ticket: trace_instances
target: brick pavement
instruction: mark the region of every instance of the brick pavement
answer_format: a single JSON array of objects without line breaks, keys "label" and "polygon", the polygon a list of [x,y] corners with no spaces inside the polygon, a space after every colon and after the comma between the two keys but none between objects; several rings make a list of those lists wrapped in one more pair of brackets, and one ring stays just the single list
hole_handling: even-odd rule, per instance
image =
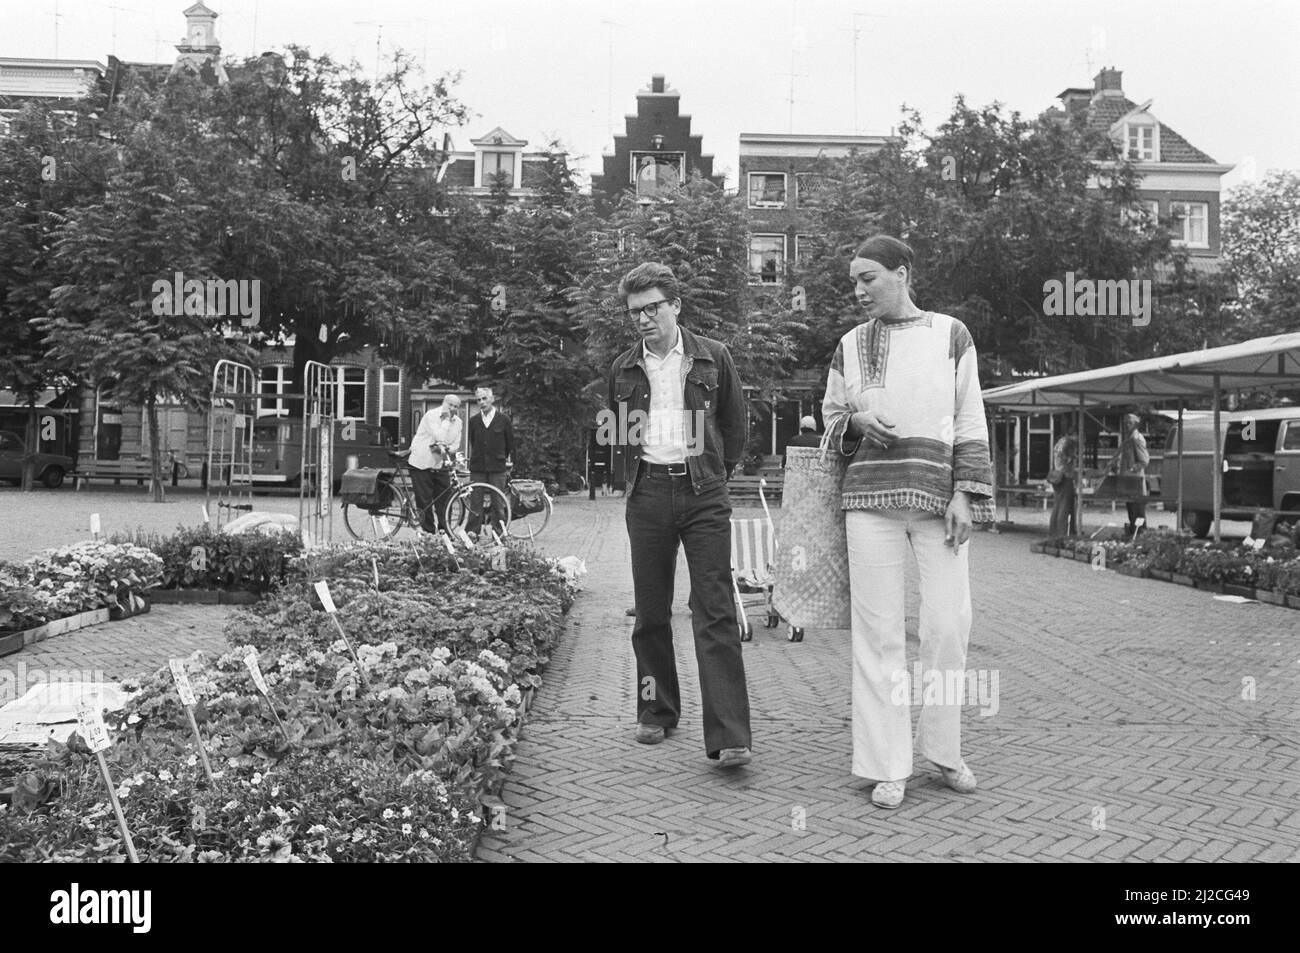
[{"label": "brick pavement", "polygon": [[[234,607],[212,605],[158,605],[146,614],[119,621],[102,623],[32,644],[13,654],[0,659],[0,671],[9,671],[14,685],[22,681],[19,677],[21,671],[58,672],[72,670],[94,674],[94,679],[115,682],[165,665],[169,658],[187,656],[198,650],[221,653],[226,647],[221,629]],[[0,705],[14,700],[0,693]],[[1,684],[8,686],[12,680],[6,678]]]},{"label": "brick pavement", "polygon": [[[684,706],[682,729],[656,748],[634,744],[634,667],[629,641],[630,574],[621,500],[565,497],[540,543],[554,555],[582,555],[590,572],[528,722],[506,791],[507,830],[485,834],[478,856],[484,860],[1300,860],[1300,692],[1300,613],[1263,605],[1232,605],[1183,587],[1092,571],[1088,566],[1028,554],[1029,530],[1046,524],[1042,511],[1012,508],[1017,531],[977,535],[972,558],[975,623],[968,666],[999,675],[998,711],[988,717],[966,708],[965,755],[980,778],[981,791],[964,797],[946,790],[931,767],[919,762],[903,809],[886,813],[869,805],[869,785],[849,774],[848,638],[845,632],[810,630],[800,645],[759,624],[745,652],[752,701],[756,759],[750,767],[721,773],[703,758],[696,670],[685,602],[688,590],[682,561],[675,609]],[[158,606],[148,615],[56,637],[0,661],[2,667],[99,669],[113,681],[199,649],[221,650],[225,606]],[[54,512],[68,503],[53,492],[17,521],[8,493],[0,497],[0,558],[20,558],[39,548],[80,538],[81,515]],[[80,496],[121,524],[147,516],[146,528],[171,529],[194,497],[160,507],[107,492]],[[909,661],[915,657],[915,583],[909,593]],[[1254,679],[1255,701],[1243,700],[1243,679]],[[1102,510],[1084,517],[1090,527],[1109,520]],[[8,532],[21,522],[21,543]]]},{"label": "brick pavement", "polygon": [[[674,610],[684,707],[682,727],[663,744],[649,748],[633,742],[635,674],[629,638],[630,573],[621,499],[563,499],[541,543],[550,553],[582,555],[590,571],[563,643],[556,651],[524,733],[506,791],[506,830],[485,834],[477,856],[484,861],[533,860],[832,860],[1300,860],[1300,613],[1268,605],[1230,605],[1198,591],[1030,554],[1026,549],[1045,514],[1012,508],[1017,531],[977,535],[972,556],[975,620],[968,666],[999,674],[998,711],[984,718],[972,705],[964,713],[964,753],[980,779],[980,791],[964,797],[946,789],[932,766],[918,761],[903,808],[889,813],[869,805],[870,785],[850,775],[848,633],[810,630],[800,645],[758,624],[745,653],[753,713],[756,761],[747,768],[721,772],[704,759],[683,560]],[[915,659],[916,582],[909,580],[909,663]],[[1086,514],[1090,528],[1110,520],[1105,510]],[[1255,700],[1243,700],[1245,679],[1254,679]]]}]

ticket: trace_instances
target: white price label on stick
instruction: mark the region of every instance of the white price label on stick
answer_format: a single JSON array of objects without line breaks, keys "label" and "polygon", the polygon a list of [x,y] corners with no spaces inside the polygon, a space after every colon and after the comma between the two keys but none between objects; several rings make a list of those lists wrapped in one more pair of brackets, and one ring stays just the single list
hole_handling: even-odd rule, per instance
[{"label": "white price label on stick", "polygon": [[201,509],[203,520],[205,524],[210,525],[211,521],[208,509],[206,505],[202,505]]},{"label": "white price label on stick", "polygon": [[101,531],[101,523],[100,516],[97,512],[90,515],[90,532],[94,535],[99,535]]},{"label": "white price label on stick", "polygon": [[181,659],[170,659],[169,664],[176,686],[178,694],[183,705],[191,707],[197,704],[196,698]]},{"label": "white price label on stick", "polygon": [[96,694],[80,696],[77,706],[78,731],[91,751],[97,753],[107,749],[112,745],[102,717],[100,697]]},{"label": "white price label on stick", "polygon": [[247,651],[244,660],[246,666],[249,670],[255,684],[259,691],[269,696],[269,689],[260,668],[257,650],[250,646]]},{"label": "white price label on stick", "polygon": [[323,580],[315,583],[314,586],[320,600],[327,613],[335,613],[337,610],[329,590],[328,582]]}]

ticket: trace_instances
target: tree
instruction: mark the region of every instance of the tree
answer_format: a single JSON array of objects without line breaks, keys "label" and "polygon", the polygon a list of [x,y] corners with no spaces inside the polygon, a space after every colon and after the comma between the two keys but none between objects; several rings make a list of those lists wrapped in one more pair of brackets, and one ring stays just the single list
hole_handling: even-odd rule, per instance
[{"label": "tree", "polygon": [[658,261],[672,268],[682,287],[682,325],[728,345],[743,382],[767,390],[786,374],[794,359],[793,334],[802,327],[799,317],[777,303],[769,293],[750,284],[748,265],[748,233],[743,200],[696,176],[682,187],[644,206],[625,193],[612,216],[589,232],[578,282],[571,294],[574,310],[587,329],[587,345],[601,383],[615,355],[627,347],[633,337],[616,290],[622,276],[641,262]]},{"label": "tree", "polygon": [[[1079,117],[1067,120],[1051,113],[1028,121],[996,104],[974,110],[959,96],[949,118],[931,135],[924,132],[915,113],[905,111],[898,138],[876,153],[823,163],[818,206],[813,212],[824,250],[793,275],[807,292],[808,331],[799,338],[800,353],[816,364],[827,362],[839,337],[860,320],[846,272],[854,246],[875,232],[892,234],[908,242],[918,254],[914,290],[920,307],[955,315],[969,327],[979,347],[983,380],[1018,372],[1058,373],[1165,353],[1176,336],[1210,339],[1216,333],[1223,287],[1178,265],[1166,231],[1138,213],[1137,175],[1108,137],[1087,127]],[[1164,262],[1174,281],[1150,326],[1134,325],[1131,315],[1056,317],[1044,313],[1049,284],[1071,274],[1080,279],[1114,281],[1151,280],[1156,291],[1158,264]]]},{"label": "tree", "polygon": [[1274,170],[1259,184],[1243,184],[1232,190],[1224,200],[1222,212],[1222,255],[1237,286],[1239,297],[1236,308],[1243,337],[1248,338],[1294,331],[1300,321],[1300,172]]},{"label": "tree", "polygon": [[[50,291],[50,313],[33,322],[44,333],[47,356],[66,371],[92,381],[112,378],[118,399],[144,406],[151,447],[151,489],[156,502],[164,498],[157,407],[164,398],[200,406],[210,370],[217,359],[242,353],[223,338],[220,326],[229,320],[208,313],[205,294],[191,297],[186,287],[183,307],[177,312],[173,293],[160,293],[156,282],[179,271],[193,281],[212,274],[212,252],[198,225],[212,212],[194,183],[205,181],[206,168],[194,158],[203,154],[190,139],[199,135],[197,126],[133,121],[140,112],[157,115],[159,108],[144,91],[134,91],[131,102],[115,117],[111,134],[119,150],[107,179],[104,197],[69,209],[55,235],[54,262],[67,281]],[[180,78],[162,94],[196,109],[208,90],[188,78]]]},{"label": "tree", "polygon": [[31,322],[47,312],[50,290],[61,282],[48,251],[54,242],[54,231],[67,209],[102,192],[102,183],[85,175],[97,145],[82,139],[69,139],[70,130],[45,107],[31,102],[11,120],[11,135],[0,139],[0,338],[5,344],[0,353],[0,383],[25,400],[29,410],[25,441],[27,452],[22,474],[22,490],[30,491],[34,477],[34,463],[39,444],[36,403],[38,396],[48,388],[72,383],[65,369],[48,358],[41,333]]},{"label": "tree", "polygon": [[451,93],[458,76],[449,73],[426,86],[409,56],[396,53],[391,71],[373,83],[363,77],[356,62],[343,66],[293,46],[285,56],[246,62],[213,100],[207,124],[213,145],[231,157],[217,211],[222,228],[215,265],[222,274],[261,279],[265,292],[259,338],[266,341],[294,341],[294,381],[301,386],[306,361],[324,362],[369,344],[396,356],[416,374],[436,362],[463,316],[458,309],[457,264],[447,255],[447,223],[437,213],[448,205],[433,177],[441,158],[437,140],[445,128],[463,123],[467,110]]}]

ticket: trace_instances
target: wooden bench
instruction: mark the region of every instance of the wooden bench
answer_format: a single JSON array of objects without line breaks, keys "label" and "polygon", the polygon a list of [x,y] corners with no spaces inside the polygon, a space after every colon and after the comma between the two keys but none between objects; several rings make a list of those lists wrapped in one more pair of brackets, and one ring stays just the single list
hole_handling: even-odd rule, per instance
[{"label": "wooden bench", "polygon": [[761,506],[759,492],[760,488],[759,481],[764,478],[766,482],[763,492],[769,506],[779,505],[782,497],[783,474],[770,475],[765,473],[761,476],[756,476],[736,475],[728,482],[728,494],[733,505],[744,505]]},{"label": "wooden bench", "polygon": [[76,490],[81,490],[85,482],[94,479],[113,479],[115,485],[120,485],[122,479],[135,479],[138,486],[143,486],[145,481],[151,479],[152,471],[150,462],[141,460],[95,460],[79,466],[73,474]]}]

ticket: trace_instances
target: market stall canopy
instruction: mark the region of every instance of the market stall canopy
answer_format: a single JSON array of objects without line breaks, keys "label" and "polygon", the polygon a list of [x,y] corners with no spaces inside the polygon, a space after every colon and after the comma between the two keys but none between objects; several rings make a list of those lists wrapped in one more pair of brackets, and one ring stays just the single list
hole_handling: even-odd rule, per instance
[{"label": "market stall canopy", "polygon": [[1219,347],[1136,361],[1104,368],[1028,380],[983,390],[983,399],[987,409],[1018,413],[1051,413],[1077,410],[1081,405],[1089,407],[1151,403],[1180,398],[1211,397],[1217,374],[1219,391],[1300,387],[1300,333],[1288,333]]}]

